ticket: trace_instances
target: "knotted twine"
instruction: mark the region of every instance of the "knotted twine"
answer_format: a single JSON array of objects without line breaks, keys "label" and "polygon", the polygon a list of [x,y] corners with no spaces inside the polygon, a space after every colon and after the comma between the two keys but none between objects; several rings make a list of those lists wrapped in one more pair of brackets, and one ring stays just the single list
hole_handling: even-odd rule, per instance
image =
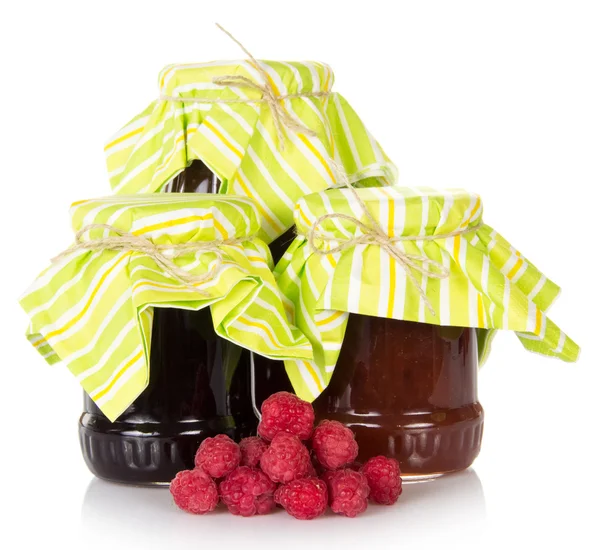
[{"label": "knotted twine", "polygon": [[[77,232],[75,238],[75,244],[50,260],[54,264],[62,258],[80,250],[108,250],[125,252],[129,251],[143,254],[153,259],[160,268],[169,275],[188,288],[203,295],[208,296],[207,292],[197,288],[196,285],[213,280],[219,272],[223,262],[223,256],[220,246],[236,245],[252,239],[252,237],[236,238],[208,241],[198,241],[176,244],[155,244],[148,239],[120,229],[108,224],[89,224]],[[216,256],[216,261],[207,273],[196,275],[180,268],[172,259],[191,252],[213,252]],[[116,234],[118,236],[110,236],[98,239],[83,240],[85,233],[95,229],[104,229]]]},{"label": "knotted twine", "polygon": [[[482,226],[481,222],[475,226],[459,229],[448,233],[432,235],[420,235],[392,236],[387,233],[371,213],[365,203],[360,197],[356,189],[351,184],[344,170],[337,163],[330,161],[342,186],[348,188],[369,222],[363,222],[354,216],[341,213],[328,213],[321,216],[314,222],[306,236],[310,248],[313,253],[324,256],[344,251],[362,244],[379,246],[395,261],[401,266],[423,301],[432,315],[436,316],[435,310],[427,297],[424,289],[419,283],[414,273],[416,271],[429,278],[440,279],[448,278],[450,274],[449,269],[442,264],[423,255],[417,255],[407,254],[395,244],[404,241],[431,241],[448,238],[477,230]],[[334,238],[324,235],[320,229],[321,224],[328,219],[346,220],[356,225],[360,230],[362,234],[346,239]],[[318,248],[316,241],[338,244],[326,249]]]},{"label": "knotted twine", "polygon": [[266,71],[244,45],[220,25],[215,25],[239,46],[259,73],[264,83],[258,83],[247,77],[239,75],[226,75],[212,78],[212,82],[220,86],[227,86],[235,88],[256,90],[262,95],[258,98],[252,99],[240,99],[179,97],[162,94],[158,98],[163,101],[189,103],[226,104],[266,104],[269,108],[273,119],[278,141],[278,147],[282,152],[285,148],[284,133],[284,126],[295,133],[301,133],[313,137],[317,135],[315,131],[293,118],[285,108],[282,102],[288,99],[319,97],[329,96],[331,91],[317,91],[278,95]]}]

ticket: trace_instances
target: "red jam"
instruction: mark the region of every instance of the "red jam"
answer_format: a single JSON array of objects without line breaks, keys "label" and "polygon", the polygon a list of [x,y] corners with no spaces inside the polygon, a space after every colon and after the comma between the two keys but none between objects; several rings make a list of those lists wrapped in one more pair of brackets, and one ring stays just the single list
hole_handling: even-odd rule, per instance
[{"label": "red jam", "polygon": [[399,460],[403,475],[426,478],[464,469],[471,465],[480,450],[483,425],[483,410],[477,399],[477,379],[478,357],[476,330],[472,328],[444,327],[405,321],[351,314],[338,362],[329,385],[325,391],[314,403],[317,419],[335,419],[347,425],[355,432],[360,451],[358,460],[362,461],[380,454]]}]

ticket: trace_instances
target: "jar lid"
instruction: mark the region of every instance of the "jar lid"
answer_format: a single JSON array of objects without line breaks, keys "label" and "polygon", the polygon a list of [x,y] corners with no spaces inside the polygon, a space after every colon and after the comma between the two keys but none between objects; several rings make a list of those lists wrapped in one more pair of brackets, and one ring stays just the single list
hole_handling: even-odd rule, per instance
[{"label": "jar lid", "polygon": [[198,194],[151,194],[102,198],[75,203],[70,210],[76,234],[76,244],[59,255],[22,296],[20,303],[31,319],[26,337],[50,365],[63,360],[86,391],[110,420],[115,420],[145,388],[149,379],[149,362],[153,307],[163,307],[197,310],[210,306],[215,331],[219,336],[267,357],[312,359],[312,350],[306,337],[290,323],[272,273],[272,259],[267,245],[254,236],[259,228],[257,209],[249,199]]},{"label": "jar lid", "polygon": [[[260,228],[260,215],[254,202],[250,198],[230,196],[229,197],[198,193],[163,193],[154,195],[141,194],[112,196],[76,202],[70,208],[73,232],[79,232],[84,226],[107,224],[120,230],[143,236],[158,244],[164,244],[175,241],[211,241],[255,236]],[[107,229],[92,228],[88,234],[89,238],[100,238],[107,235]]]},{"label": "jar lid", "polygon": [[[225,88],[213,82],[213,78],[229,75],[243,76],[254,79],[261,79],[252,60],[241,60],[217,61],[201,63],[179,64],[169,64],[161,70],[158,77],[159,93],[174,96],[217,98]],[[288,61],[260,61],[263,66],[267,68],[277,92],[287,94],[326,91],[330,91],[334,81],[334,75],[331,67],[324,63],[308,61],[302,62]]]},{"label": "jar lid", "polygon": [[113,191],[118,194],[147,193],[159,191],[194,160],[200,160],[222,180],[219,193],[249,196],[256,200],[262,218],[259,236],[266,242],[271,242],[293,225],[293,206],[304,195],[332,187],[336,179],[330,159],[340,164],[352,181],[362,181],[369,185],[385,185],[395,182],[397,175],[396,168],[352,108],[340,94],[332,91],[333,73],[326,64],[314,62],[290,62],[245,60],[168,66],[160,72],[158,98],[114,135],[105,146],[106,162]]},{"label": "jar lid", "polygon": [[315,399],[328,384],[340,353],[349,313],[353,313],[446,326],[477,328],[480,362],[486,359],[493,333],[499,329],[514,331],[526,349],[567,361],[576,361],[580,348],[547,315],[547,310],[559,293],[559,287],[547,278],[524,256],[496,231],[482,222],[482,201],[477,195],[463,190],[438,191],[425,188],[388,187],[363,189],[332,189],[299,199],[294,212],[298,235],[276,268],[277,281],[282,292],[294,306],[296,324],[308,336],[314,351],[314,361],[286,361],[286,369],[296,392],[304,399]]},{"label": "jar lid", "polygon": [[[373,216],[390,237],[443,235],[461,228],[466,229],[480,224],[483,211],[482,201],[478,195],[462,189],[437,190],[424,187],[414,188],[395,186],[356,189],[358,195]],[[294,213],[294,221],[299,233],[307,233],[321,216],[334,212],[367,221],[364,214],[348,189],[340,188],[329,190],[323,193],[315,193],[302,198],[297,202]],[[338,217],[325,219],[319,225],[319,231],[341,238],[346,238],[350,235],[357,236],[363,234],[360,226],[348,219]]]}]

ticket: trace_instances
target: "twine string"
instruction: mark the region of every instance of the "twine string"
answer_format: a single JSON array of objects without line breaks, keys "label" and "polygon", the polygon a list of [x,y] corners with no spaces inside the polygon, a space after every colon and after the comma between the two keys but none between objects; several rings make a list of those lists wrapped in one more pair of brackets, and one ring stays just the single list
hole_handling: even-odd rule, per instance
[{"label": "twine string", "polygon": [[[403,268],[408,278],[419,294],[424,303],[432,315],[436,316],[435,310],[427,297],[424,289],[415,276],[415,271],[428,278],[443,279],[449,277],[450,272],[444,265],[423,255],[408,254],[398,247],[397,243],[404,241],[431,241],[448,238],[479,229],[482,224],[442,234],[430,235],[420,235],[392,236],[387,233],[374,217],[356,190],[351,184],[343,168],[332,161],[332,165],[343,187],[349,189],[369,222],[365,223],[351,215],[340,213],[328,213],[321,216],[313,223],[307,234],[307,241],[312,252],[319,255],[328,255],[344,251],[362,244],[367,245],[376,245],[383,249],[387,254]],[[328,237],[320,229],[323,223],[330,219],[347,220],[359,228],[362,234],[357,236],[345,239]],[[324,250],[318,247],[316,241],[331,243],[337,244]]]},{"label": "twine string", "polygon": [[283,101],[288,99],[322,97],[330,95],[329,91],[304,92],[278,95],[266,71],[244,45],[218,23],[217,27],[239,46],[259,73],[262,80],[262,84],[242,75],[225,75],[212,78],[212,82],[220,86],[253,90],[260,93],[260,97],[252,99],[232,98],[210,98],[180,97],[161,94],[158,99],[165,101],[188,103],[229,104],[266,104],[270,110],[276,132],[279,149],[283,151],[285,147],[284,128],[296,133],[301,133],[312,137],[317,136],[316,132],[292,117],[283,105]]},{"label": "twine string", "polygon": [[[208,296],[207,292],[197,288],[197,285],[213,280],[219,272],[223,262],[223,254],[220,247],[228,245],[235,245],[248,241],[251,237],[236,238],[208,241],[197,241],[175,244],[155,244],[146,238],[120,229],[108,224],[91,224],[84,227],[76,233],[74,244],[51,260],[52,264],[67,256],[79,250],[98,250],[129,251],[143,254],[153,259],[162,270],[188,288],[203,295]],[[177,265],[173,259],[186,253],[210,252],[216,254],[216,261],[206,273],[198,275],[193,274]],[[117,236],[109,236],[97,239],[84,240],[85,234],[94,229],[105,229]]]}]

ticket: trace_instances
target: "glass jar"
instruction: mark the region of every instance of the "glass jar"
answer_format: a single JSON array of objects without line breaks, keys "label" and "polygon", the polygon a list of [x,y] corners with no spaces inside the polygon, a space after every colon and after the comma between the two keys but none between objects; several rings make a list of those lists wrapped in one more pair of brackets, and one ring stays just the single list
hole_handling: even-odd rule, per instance
[{"label": "glass jar", "polygon": [[477,399],[478,352],[475,328],[444,327],[392,319],[350,314],[341,352],[329,386],[314,402],[317,420],[328,419],[340,421],[354,431],[359,447],[359,462],[380,454],[399,460],[403,476],[413,480],[427,479],[468,468],[479,453],[483,427],[483,410]]},{"label": "glass jar", "polygon": [[253,373],[255,380],[253,395],[257,413],[259,416],[262,404],[270,395],[282,391],[294,393],[293,387],[286,372],[284,363],[283,361],[270,359],[256,354],[251,354],[253,364],[252,365]]},{"label": "glass jar", "polygon": [[[253,412],[250,390],[250,352],[218,337],[214,330],[209,307],[198,311],[155,307],[152,334],[149,383],[147,388],[117,420],[111,423],[88,396],[84,395],[84,412],[80,419],[80,441],[84,458],[90,470],[97,476],[108,480],[133,484],[157,484],[170,482],[179,470],[193,468],[195,452],[204,438],[224,433],[237,440],[255,433],[257,421]],[[219,182],[215,175],[201,162],[196,160],[168,184],[166,192],[218,192]]]}]

